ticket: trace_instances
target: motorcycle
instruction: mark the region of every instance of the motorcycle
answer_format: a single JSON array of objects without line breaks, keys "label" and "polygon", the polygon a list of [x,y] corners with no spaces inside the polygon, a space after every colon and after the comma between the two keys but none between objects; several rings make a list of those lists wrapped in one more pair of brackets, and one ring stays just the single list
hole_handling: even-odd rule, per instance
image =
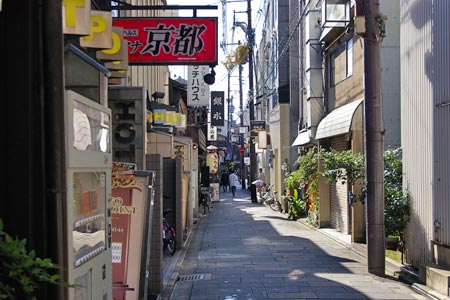
[{"label": "motorcycle", "polygon": [[175,240],[176,234],[175,229],[173,228],[166,218],[166,216],[171,210],[166,208],[163,212],[163,223],[162,227],[163,239],[163,249],[167,249],[168,253],[171,255],[175,254],[176,248],[176,238]]}]

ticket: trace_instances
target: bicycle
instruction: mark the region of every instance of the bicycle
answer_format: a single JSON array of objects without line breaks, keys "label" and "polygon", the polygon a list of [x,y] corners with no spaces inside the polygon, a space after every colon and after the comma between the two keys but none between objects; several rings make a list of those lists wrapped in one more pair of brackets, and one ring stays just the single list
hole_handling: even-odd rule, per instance
[{"label": "bicycle", "polygon": [[170,255],[174,255],[174,254],[176,250],[176,232],[175,230],[169,222],[166,217],[166,215],[172,210],[168,209],[164,209],[163,214],[163,223],[162,227],[163,239],[163,249],[167,249],[167,250]]},{"label": "bicycle", "polygon": [[268,205],[272,210],[277,211],[283,212],[282,206],[280,202],[276,199],[276,196],[277,192],[273,191],[273,185],[270,185],[269,188],[267,188],[266,192],[262,197],[264,204]]},{"label": "bicycle", "polygon": [[201,187],[200,190],[200,204],[203,208],[203,215],[206,215],[206,209],[210,210],[211,206],[211,201],[210,188],[208,187]]}]

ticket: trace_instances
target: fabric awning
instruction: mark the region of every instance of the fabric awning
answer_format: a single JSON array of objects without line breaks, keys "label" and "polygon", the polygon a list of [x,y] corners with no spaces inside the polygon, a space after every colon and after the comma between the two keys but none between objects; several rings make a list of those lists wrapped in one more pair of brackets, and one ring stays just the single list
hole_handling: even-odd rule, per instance
[{"label": "fabric awning", "polygon": [[291,146],[293,147],[296,146],[301,146],[306,145],[311,143],[310,130],[302,130],[298,135]]},{"label": "fabric awning", "polygon": [[330,113],[322,119],[318,126],[316,134],[315,139],[321,139],[347,133],[350,132],[353,120],[354,115],[358,108],[362,106],[363,99],[361,99],[337,108]]}]

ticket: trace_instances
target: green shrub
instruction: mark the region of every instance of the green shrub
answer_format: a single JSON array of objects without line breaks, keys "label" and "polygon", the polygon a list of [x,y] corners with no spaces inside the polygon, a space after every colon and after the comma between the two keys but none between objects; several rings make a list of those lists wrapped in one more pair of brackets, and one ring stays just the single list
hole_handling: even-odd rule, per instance
[{"label": "green shrub", "polygon": [[296,220],[306,214],[306,203],[303,198],[302,200],[300,197],[298,189],[294,189],[296,190],[293,190],[292,195],[286,196],[286,198],[289,204],[288,218],[293,219],[291,220]]},{"label": "green shrub", "polygon": [[410,213],[410,198],[408,193],[403,186],[402,161],[402,152],[400,148],[386,150],[384,154],[384,195],[385,201],[384,205],[385,227],[385,233],[387,237],[389,236],[399,238],[401,250],[404,246],[404,231],[409,221]]},{"label": "green shrub", "polygon": [[26,248],[26,239],[13,238],[3,231],[3,223],[0,218],[0,299],[6,299],[10,300],[35,299],[34,293],[43,283],[58,284],[59,275],[50,273],[59,267],[52,263],[50,259],[42,259],[37,257],[34,250],[28,251]]}]

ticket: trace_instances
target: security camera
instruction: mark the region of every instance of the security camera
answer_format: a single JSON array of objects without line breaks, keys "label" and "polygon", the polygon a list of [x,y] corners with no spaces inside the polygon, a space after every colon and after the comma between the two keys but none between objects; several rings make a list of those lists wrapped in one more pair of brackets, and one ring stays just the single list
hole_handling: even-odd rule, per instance
[{"label": "security camera", "polygon": [[204,82],[209,85],[210,85],[214,84],[215,80],[215,76],[216,74],[213,68],[211,69],[211,73],[207,74],[203,76]]}]

